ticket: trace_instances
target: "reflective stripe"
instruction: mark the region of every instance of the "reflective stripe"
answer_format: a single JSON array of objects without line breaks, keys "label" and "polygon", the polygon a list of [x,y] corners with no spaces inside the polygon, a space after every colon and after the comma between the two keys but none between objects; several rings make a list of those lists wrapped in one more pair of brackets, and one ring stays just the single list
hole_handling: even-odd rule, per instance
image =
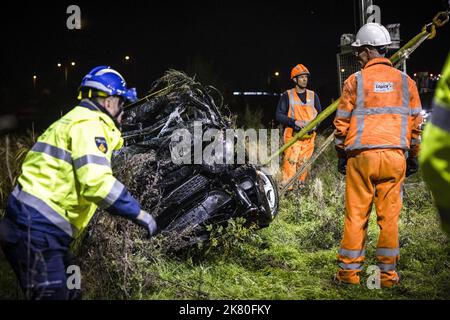
[{"label": "reflective stripe", "polygon": [[99,208],[106,209],[116,202],[115,201],[120,197],[120,196],[122,192],[125,188],[123,184],[120,181],[116,180],[113,185],[110,191],[103,201],[99,204]]},{"label": "reflective stripe", "polygon": [[79,158],[73,161],[75,168],[78,169],[85,165],[90,164],[96,164],[110,167],[111,165],[109,161],[106,157],[103,157],[95,155],[86,155],[84,156]]},{"label": "reflective stripe", "polygon": [[[316,118],[317,114],[318,114],[316,109],[315,106],[315,93],[313,91],[307,90],[308,94],[309,92],[310,98],[310,103],[309,105],[311,106],[313,114],[313,118]],[[307,102],[308,104],[308,101]]]},{"label": "reflective stripe", "polygon": [[408,117],[410,114],[409,102],[410,100],[410,94],[408,86],[408,79],[406,73],[402,72],[402,107],[409,112],[406,114],[402,114],[401,127],[401,131],[400,144],[406,148],[407,148],[407,133]]},{"label": "reflective stripe", "polygon": [[345,148],[346,152],[347,150],[362,149],[402,149],[405,147],[401,145],[383,145],[365,144],[359,144],[358,146],[352,145],[351,147]]},{"label": "reflective stripe", "polygon": [[89,80],[91,81],[87,81],[83,84],[84,86],[94,88],[107,93],[109,94],[113,94],[113,92],[112,90],[101,83],[97,81],[95,81]]},{"label": "reflective stripe", "polygon": [[294,89],[292,89],[288,91],[289,103],[290,104],[291,116],[289,116],[295,120],[295,112],[294,105],[296,104],[295,101],[293,94]]},{"label": "reflective stripe", "polygon": [[419,139],[416,139],[412,138],[411,141],[411,146],[420,144],[421,143],[421,139],[419,136]]},{"label": "reflective stripe", "polygon": [[396,270],[396,264],[391,264],[379,263],[377,264],[381,271],[385,272],[394,271]]},{"label": "reflective stripe", "polygon": [[[302,102],[303,105],[309,105],[314,106],[314,97],[315,99],[313,92],[309,90],[306,90],[306,103],[304,103]],[[308,98],[309,95],[309,100]]]},{"label": "reflective stripe", "polygon": [[[313,119],[317,117],[318,114],[316,109],[315,106],[315,94],[313,91],[309,90],[307,90],[307,100],[305,104],[303,105],[307,105],[311,107],[313,115],[312,114]],[[310,98],[309,104],[308,101],[308,94]],[[308,121],[308,125],[310,123],[311,121]]]},{"label": "reflective stripe", "polygon": [[345,270],[362,270],[362,263],[355,263],[351,264],[339,263],[338,266]]},{"label": "reflective stripe", "polygon": [[72,238],[77,232],[77,228],[72,225],[69,221],[65,219],[56,211],[49,206],[42,200],[22,190],[16,185],[12,193],[15,198],[27,205],[35,209],[56,226],[62,230]]},{"label": "reflective stripe", "polygon": [[408,116],[409,114],[409,110],[405,108],[401,107],[379,107],[375,108],[365,108],[356,110],[352,113],[355,115],[363,115],[367,116],[374,115],[383,115],[387,114],[404,115]]},{"label": "reflective stripe", "polygon": [[[364,87],[362,75],[362,71],[356,73],[357,88],[356,107],[355,111],[362,110],[364,107]],[[360,115],[356,115],[357,129],[356,137],[355,140],[354,145],[357,146],[361,145],[362,134],[364,130],[364,115],[358,114]]]},{"label": "reflective stripe", "polygon": [[398,248],[390,249],[392,248],[377,248],[376,252],[376,256],[393,257],[397,257],[400,253],[400,249]]},{"label": "reflective stripe", "polygon": [[31,151],[36,152],[40,152],[44,153],[53,157],[67,162],[71,164],[72,164],[72,160],[71,155],[68,151],[64,150],[49,144],[41,142],[37,142],[32,148]]},{"label": "reflective stripe", "polygon": [[350,250],[341,248],[339,251],[339,253],[340,255],[345,256],[351,258],[356,258],[360,257],[365,256],[365,249],[357,250]]},{"label": "reflective stripe", "polygon": [[356,104],[356,108],[363,108],[364,106],[364,86],[363,82],[362,73],[361,71],[355,73],[355,78],[357,82],[357,93]]},{"label": "reflective stripe", "polygon": [[450,107],[447,107],[443,105],[436,101],[434,101],[433,104],[433,109],[431,119],[431,123],[439,128],[448,132],[450,132]]},{"label": "reflective stripe", "polygon": [[420,114],[422,110],[422,108],[412,108],[414,109],[410,109],[411,116],[414,116]]},{"label": "reflective stripe", "polygon": [[336,113],[336,118],[350,118],[352,115],[352,111],[347,111],[338,109]]}]

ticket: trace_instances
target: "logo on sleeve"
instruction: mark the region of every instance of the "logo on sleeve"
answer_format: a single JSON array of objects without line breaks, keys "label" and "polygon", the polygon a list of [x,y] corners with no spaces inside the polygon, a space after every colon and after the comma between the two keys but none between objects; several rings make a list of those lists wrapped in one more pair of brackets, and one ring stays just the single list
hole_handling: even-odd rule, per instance
[{"label": "logo on sleeve", "polygon": [[379,93],[389,92],[393,92],[394,90],[394,86],[393,82],[375,82],[374,85],[374,92]]},{"label": "logo on sleeve", "polygon": [[106,141],[107,140],[103,137],[95,137],[95,142],[98,148],[102,153],[106,153],[108,151],[108,147]]}]

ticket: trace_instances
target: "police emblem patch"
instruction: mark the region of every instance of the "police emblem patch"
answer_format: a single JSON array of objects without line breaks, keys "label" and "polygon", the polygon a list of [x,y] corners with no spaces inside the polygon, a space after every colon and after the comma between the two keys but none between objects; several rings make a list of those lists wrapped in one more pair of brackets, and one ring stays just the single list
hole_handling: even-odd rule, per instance
[{"label": "police emblem patch", "polygon": [[106,153],[108,151],[108,147],[106,141],[107,140],[103,137],[95,137],[95,142],[98,148],[102,153]]}]

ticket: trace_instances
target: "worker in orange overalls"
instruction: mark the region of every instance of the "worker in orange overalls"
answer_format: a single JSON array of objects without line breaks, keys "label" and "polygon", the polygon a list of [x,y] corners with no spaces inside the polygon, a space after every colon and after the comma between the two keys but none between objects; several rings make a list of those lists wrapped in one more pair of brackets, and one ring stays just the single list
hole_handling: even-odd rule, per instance
[{"label": "worker in orange overalls", "polygon": [[363,69],[352,75],[345,81],[342,95],[334,122],[336,149],[338,153],[338,171],[346,175],[346,189],[345,198],[346,212],[343,238],[338,256],[339,268],[336,278],[341,283],[360,284],[360,273],[365,257],[364,249],[369,217],[374,201],[377,214],[377,219],[380,230],[376,252],[377,264],[380,269],[380,287],[391,287],[399,282],[399,276],[396,270],[399,254],[398,220],[402,205],[402,186],[405,176],[417,172],[418,168],[417,158],[420,144],[421,104],[415,82],[406,74],[394,68],[389,60],[384,57],[391,40],[387,29],[378,23],[368,23],[359,30],[352,46],[356,48],[356,54]]},{"label": "worker in orange overalls", "polygon": [[[285,128],[284,133],[284,143],[290,141],[293,136],[317,116],[321,111],[321,107],[319,99],[316,93],[307,89],[307,86],[310,74],[309,70],[302,64],[298,64],[291,70],[291,80],[295,83],[295,87],[282,94],[277,107],[276,118]],[[311,137],[306,139],[297,141],[285,151],[282,168],[283,176],[283,184],[287,183],[295,174],[297,170],[306,160],[310,159],[314,151],[314,139],[317,134],[314,131],[310,132]],[[307,174],[306,170],[299,178],[300,184],[304,184]]]}]

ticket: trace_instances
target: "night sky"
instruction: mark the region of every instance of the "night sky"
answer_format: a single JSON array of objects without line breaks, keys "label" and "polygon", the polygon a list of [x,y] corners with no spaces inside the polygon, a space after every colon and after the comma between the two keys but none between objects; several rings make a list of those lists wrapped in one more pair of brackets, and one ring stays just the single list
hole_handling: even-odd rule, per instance
[{"label": "night sky", "polygon": [[[2,41],[0,114],[45,108],[46,104],[60,104],[62,110],[73,106],[63,106],[74,93],[83,75],[96,65],[110,65],[124,74],[131,86],[136,86],[140,95],[150,88],[151,83],[170,67],[204,75],[204,80],[218,86],[225,92],[267,90],[267,78],[279,71],[278,87],[283,91],[291,85],[288,78],[291,67],[298,63],[304,63],[312,73],[311,88],[316,90],[325,105],[337,96],[336,54],[341,33],[354,33],[357,26],[354,16],[354,1],[245,1],[169,1],[149,2],[128,0],[113,2],[70,2],[62,1],[44,4],[36,1],[13,3],[2,9],[1,26]],[[402,40],[409,40],[439,11],[443,9],[445,1],[439,0],[422,1],[418,4],[405,1],[373,1],[381,7],[382,24],[401,23]],[[440,30],[437,38],[422,45],[408,62],[408,74],[421,71],[439,72],[449,51],[450,24]],[[66,25],[66,7],[71,4],[80,5],[83,30],[67,30]],[[68,67],[68,84],[64,84],[64,72],[57,68],[57,63],[65,63],[76,61],[76,67]],[[33,89],[33,75],[37,75],[36,89]],[[123,58],[127,55],[131,56],[128,62]]]}]

